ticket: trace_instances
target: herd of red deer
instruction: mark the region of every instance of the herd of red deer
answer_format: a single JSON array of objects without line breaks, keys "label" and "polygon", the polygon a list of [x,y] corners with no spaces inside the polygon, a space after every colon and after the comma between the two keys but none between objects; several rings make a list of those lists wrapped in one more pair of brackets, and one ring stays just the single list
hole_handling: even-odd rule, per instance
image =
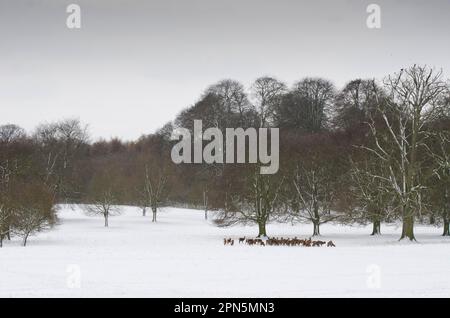
[{"label": "herd of red deer", "polygon": [[[256,238],[257,239],[249,239],[244,237],[238,239],[239,244],[246,244],[251,246],[255,245],[266,246],[293,246],[316,247],[320,247],[324,245],[328,247],[335,247],[335,244],[331,240],[327,242],[318,240],[317,241],[310,239],[312,238],[306,239],[298,239],[297,237],[291,238],[268,238],[264,240]],[[234,239],[228,238],[224,238],[224,245],[229,245],[234,246]]]}]

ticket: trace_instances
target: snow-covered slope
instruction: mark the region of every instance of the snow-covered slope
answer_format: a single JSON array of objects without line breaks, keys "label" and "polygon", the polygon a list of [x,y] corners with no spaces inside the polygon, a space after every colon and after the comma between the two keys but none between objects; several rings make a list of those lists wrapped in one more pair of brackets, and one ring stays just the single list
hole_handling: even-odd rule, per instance
[{"label": "snow-covered slope", "polygon": [[[345,297],[359,296],[380,297],[420,296],[431,297],[450,297],[450,239],[439,236],[441,229],[430,227],[417,227],[418,243],[397,242],[400,229],[393,226],[382,228],[382,237],[369,237],[369,227],[352,227],[333,225],[325,225],[321,228],[322,240],[334,240],[336,248],[275,247],[247,246],[241,245],[223,246],[223,237],[255,236],[256,227],[218,228],[205,221],[201,211],[167,208],[160,213],[158,223],[151,223],[151,217],[142,217],[138,208],[125,208],[125,214],[110,219],[110,228],[104,228],[100,218],[86,216],[78,209],[63,208],[59,213],[61,223],[56,229],[31,238],[26,248],[20,246],[20,241],[7,242],[0,252],[0,297],[98,297],[121,296],[148,297]],[[267,228],[270,236],[288,236],[309,237],[312,229],[309,225],[272,224]]]}]

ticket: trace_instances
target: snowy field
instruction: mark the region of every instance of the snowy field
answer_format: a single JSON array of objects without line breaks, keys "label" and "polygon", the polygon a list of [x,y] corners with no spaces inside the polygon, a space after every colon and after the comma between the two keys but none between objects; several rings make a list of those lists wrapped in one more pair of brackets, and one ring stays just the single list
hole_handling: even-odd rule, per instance
[{"label": "snowy field", "polygon": [[[7,243],[0,251],[0,297],[450,297],[450,239],[440,237],[441,228],[418,226],[416,232],[419,243],[398,242],[400,229],[394,226],[382,226],[382,237],[369,237],[370,228],[326,225],[321,228],[322,240],[334,240],[337,248],[275,247],[247,246],[241,245],[223,246],[223,237],[254,236],[257,232],[255,227],[218,228],[205,221],[202,211],[167,208],[159,214],[159,223],[151,223],[151,216],[141,217],[139,208],[125,208],[124,214],[110,219],[110,228],[104,228],[102,218],[85,216],[79,209],[62,208],[59,213],[60,225],[53,230],[31,238],[27,247],[21,247],[19,239]],[[269,236],[289,236],[310,237],[311,225],[293,225],[273,224],[268,227]]]}]

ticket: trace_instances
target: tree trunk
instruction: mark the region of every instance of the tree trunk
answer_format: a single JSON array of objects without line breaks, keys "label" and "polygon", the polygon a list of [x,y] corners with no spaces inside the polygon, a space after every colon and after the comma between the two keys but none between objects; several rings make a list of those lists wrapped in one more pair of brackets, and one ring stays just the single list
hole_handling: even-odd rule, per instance
[{"label": "tree trunk", "polygon": [[313,203],[314,207],[314,214],[313,225],[314,227],[313,232],[313,236],[320,236],[320,221],[319,208],[319,204],[317,200],[317,190],[315,190],[314,201]]},{"label": "tree trunk", "polygon": [[404,216],[403,219],[402,235],[400,239],[401,240],[406,238],[410,240],[411,241],[416,241],[414,234],[414,220],[413,216],[409,215],[411,216]]},{"label": "tree trunk", "polygon": [[436,222],[434,214],[431,214],[429,218],[429,223],[430,225],[434,225]]},{"label": "tree trunk", "polygon": [[0,248],[4,247],[3,246],[3,235],[0,235]]},{"label": "tree trunk", "polygon": [[23,239],[23,246],[25,247],[27,243],[27,241],[29,234],[26,234]]},{"label": "tree trunk", "polygon": [[374,220],[373,223],[373,230],[371,235],[373,236],[376,235],[381,235],[381,222],[378,220]]},{"label": "tree trunk", "polygon": [[445,220],[444,218],[444,229],[443,236],[450,236],[450,221],[447,217]]},{"label": "tree trunk", "polygon": [[444,228],[443,236],[450,236],[450,231],[449,227],[450,219],[450,212],[448,191],[448,187],[445,188],[445,193],[444,195],[445,201],[443,214]]},{"label": "tree trunk", "polygon": [[209,219],[208,218],[208,202],[207,191],[204,190],[203,193],[203,199],[205,215],[205,220]]},{"label": "tree trunk", "polygon": [[266,231],[266,223],[264,221],[260,221],[258,224],[258,226],[259,232],[258,237],[265,237],[267,236]]},{"label": "tree trunk", "polygon": [[152,208],[153,215],[152,222],[157,222],[157,210],[156,208]]},{"label": "tree trunk", "polygon": [[225,192],[225,200],[224,205],[225,213],[228,212],[228,192]]},{"label": "tree trunk", "polygon": [[104,216],[105,221],[105,225],[103,226],[108,227],[109,226],[108,221],[109,216],[108,213],[105,213]]},{"label": "tree trunk", "polygon": [[143,207],[142,210],[144,218],[146,215],[146,207]]},{"label": "tree trunk", "polygon": [[313,220],[313,236],[320,236],[320,223],[318,222],[314,222]]}]

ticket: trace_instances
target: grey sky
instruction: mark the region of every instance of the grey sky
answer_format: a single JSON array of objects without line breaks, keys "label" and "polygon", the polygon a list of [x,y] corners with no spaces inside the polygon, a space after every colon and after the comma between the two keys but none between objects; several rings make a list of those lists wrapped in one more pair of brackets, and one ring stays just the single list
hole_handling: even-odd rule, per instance
[{"label": "grey sky", "polygon": [[[0,123],[16,123],[31,131],[39,122],[56,120],[66,117],[77,117],[89,125],[93,138],[118,136],[127,139],[134,139],[142,134],[152,132],[174,117],[183,108],[195,102],[206,86],[224,78],[237,79],[247,86],[259,75],[272,75],[290,84],[306,76],[321,76],[330,79],[339,87],[349,80],[358,77],[382,77],[410,64],[423,63],[443,68],[446,76],[450,77],[450,0],[419,1],[413,0],[380,1],[344,0],[313,1],[289,0],[157,0],[138,1],[128,0],[69,0],[0,0]],[[82,29],[72,31],[66,27],[66,8],[71,2],[81,5]],[[366,28],[366,6],[374,2],[381,6],[382,28],[378,30]]]}]

